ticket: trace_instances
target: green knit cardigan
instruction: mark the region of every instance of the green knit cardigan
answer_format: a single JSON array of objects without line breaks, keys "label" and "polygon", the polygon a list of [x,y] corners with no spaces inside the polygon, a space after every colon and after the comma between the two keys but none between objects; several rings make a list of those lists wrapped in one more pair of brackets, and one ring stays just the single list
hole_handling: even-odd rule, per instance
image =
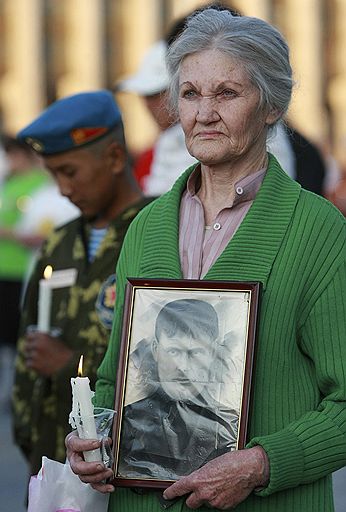
[{"label": "green knit cardigan", "polygon": [[[253,397],[249,421],[248,446],[262,445],[270,459],[270,481],[267,488],[251,495],[235,509],[240,512],[332,512],[333,508],[331,473],[346,464],[346,268],[345,219],[328,201],[302,189],[283,172],[274,157],[270,156],[268,171],[253,204],[231,241],[203,279],[210,280],[261,281],[262,289],[255,369],[253,377]],[[96,404],[107,407],[113,407],[124,292],[127,277],[164,278],[182,279],[178,248],[180,199],[193,168],[189,168],[177,181],[171,190],[145,208],[132,223],[128,231],[117,268],[117,296],[115,320],[107,353],[99,369],[96,390]],[[109,507],[110,512],[155,512],[161,510],[155,491],[139,495],[128,489],[120,488],[111,497]],[[170,512],[189,511],[182,498],[170,508]],[[201,511],[210,512],[210,508],[200,507]]]}]

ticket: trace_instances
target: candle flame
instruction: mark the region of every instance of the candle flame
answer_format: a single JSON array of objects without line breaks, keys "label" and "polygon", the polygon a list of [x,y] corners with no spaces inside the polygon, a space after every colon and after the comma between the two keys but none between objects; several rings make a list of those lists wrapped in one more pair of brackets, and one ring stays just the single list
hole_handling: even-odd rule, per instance
[{"label": "candle flame", "polygon": [[45,269],[43,274],[45,279],[50,279],[52,275],[53,271],[53,269],[51,265],[47,265]]},{"label": "candle flame", "polygon": [[83,376],[83,356],[82,354],[79,361],[78,370],[78,376],[81,377]]}]

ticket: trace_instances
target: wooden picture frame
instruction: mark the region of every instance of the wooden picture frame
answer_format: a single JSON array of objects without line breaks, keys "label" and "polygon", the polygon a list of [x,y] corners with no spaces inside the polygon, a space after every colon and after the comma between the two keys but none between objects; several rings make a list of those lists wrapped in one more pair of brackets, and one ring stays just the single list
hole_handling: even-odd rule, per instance
[{"label": "wooden picture frame", "polygon": [[230,450],[244,448],[246,441],[260,289],[260,282],[144,279],[129,278],[126,287],[122,335],[118,366],[115,403],[117,414],[113,429],[114,475],[112,482],[116,486],[164,489],[179,478],[190,473],[214,458]]}]

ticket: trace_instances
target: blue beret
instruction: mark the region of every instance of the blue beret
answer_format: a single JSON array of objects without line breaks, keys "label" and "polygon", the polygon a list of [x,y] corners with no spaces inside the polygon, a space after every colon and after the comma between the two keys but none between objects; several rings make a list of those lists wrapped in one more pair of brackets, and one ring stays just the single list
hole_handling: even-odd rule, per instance
[{"label": "blue beret", "polygon": [[122,123],[121,113],[111,92],[104,90],[81,93],[60,99],[52,104],[36,119],[17,134],[17,139],[26,142],[37,152],[43,155],[49,155],[74,149],[94,141],[103,136],[116,126]]}]

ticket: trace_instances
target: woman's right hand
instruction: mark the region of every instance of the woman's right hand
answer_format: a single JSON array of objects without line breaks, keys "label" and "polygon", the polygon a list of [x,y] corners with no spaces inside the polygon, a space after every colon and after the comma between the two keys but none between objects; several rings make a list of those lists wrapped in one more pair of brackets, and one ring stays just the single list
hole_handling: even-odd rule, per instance
[{"label": "woman's right hand", "polygon": [[113,492],[115,489],[113,485],[106,483],[109,478],[113,477],[113,472],[110,468],[106,468],[101,462],[85,462],[83,455],[83,451],[94,450],[100,447],[100,442],[96,440],[90,440],[80,439],[75,431],[68,434],[65,439],[65,443],[67,450],[67,456],[72,470],[80,479],[83,483],[88,483],[96,490],[103,493]]}]

